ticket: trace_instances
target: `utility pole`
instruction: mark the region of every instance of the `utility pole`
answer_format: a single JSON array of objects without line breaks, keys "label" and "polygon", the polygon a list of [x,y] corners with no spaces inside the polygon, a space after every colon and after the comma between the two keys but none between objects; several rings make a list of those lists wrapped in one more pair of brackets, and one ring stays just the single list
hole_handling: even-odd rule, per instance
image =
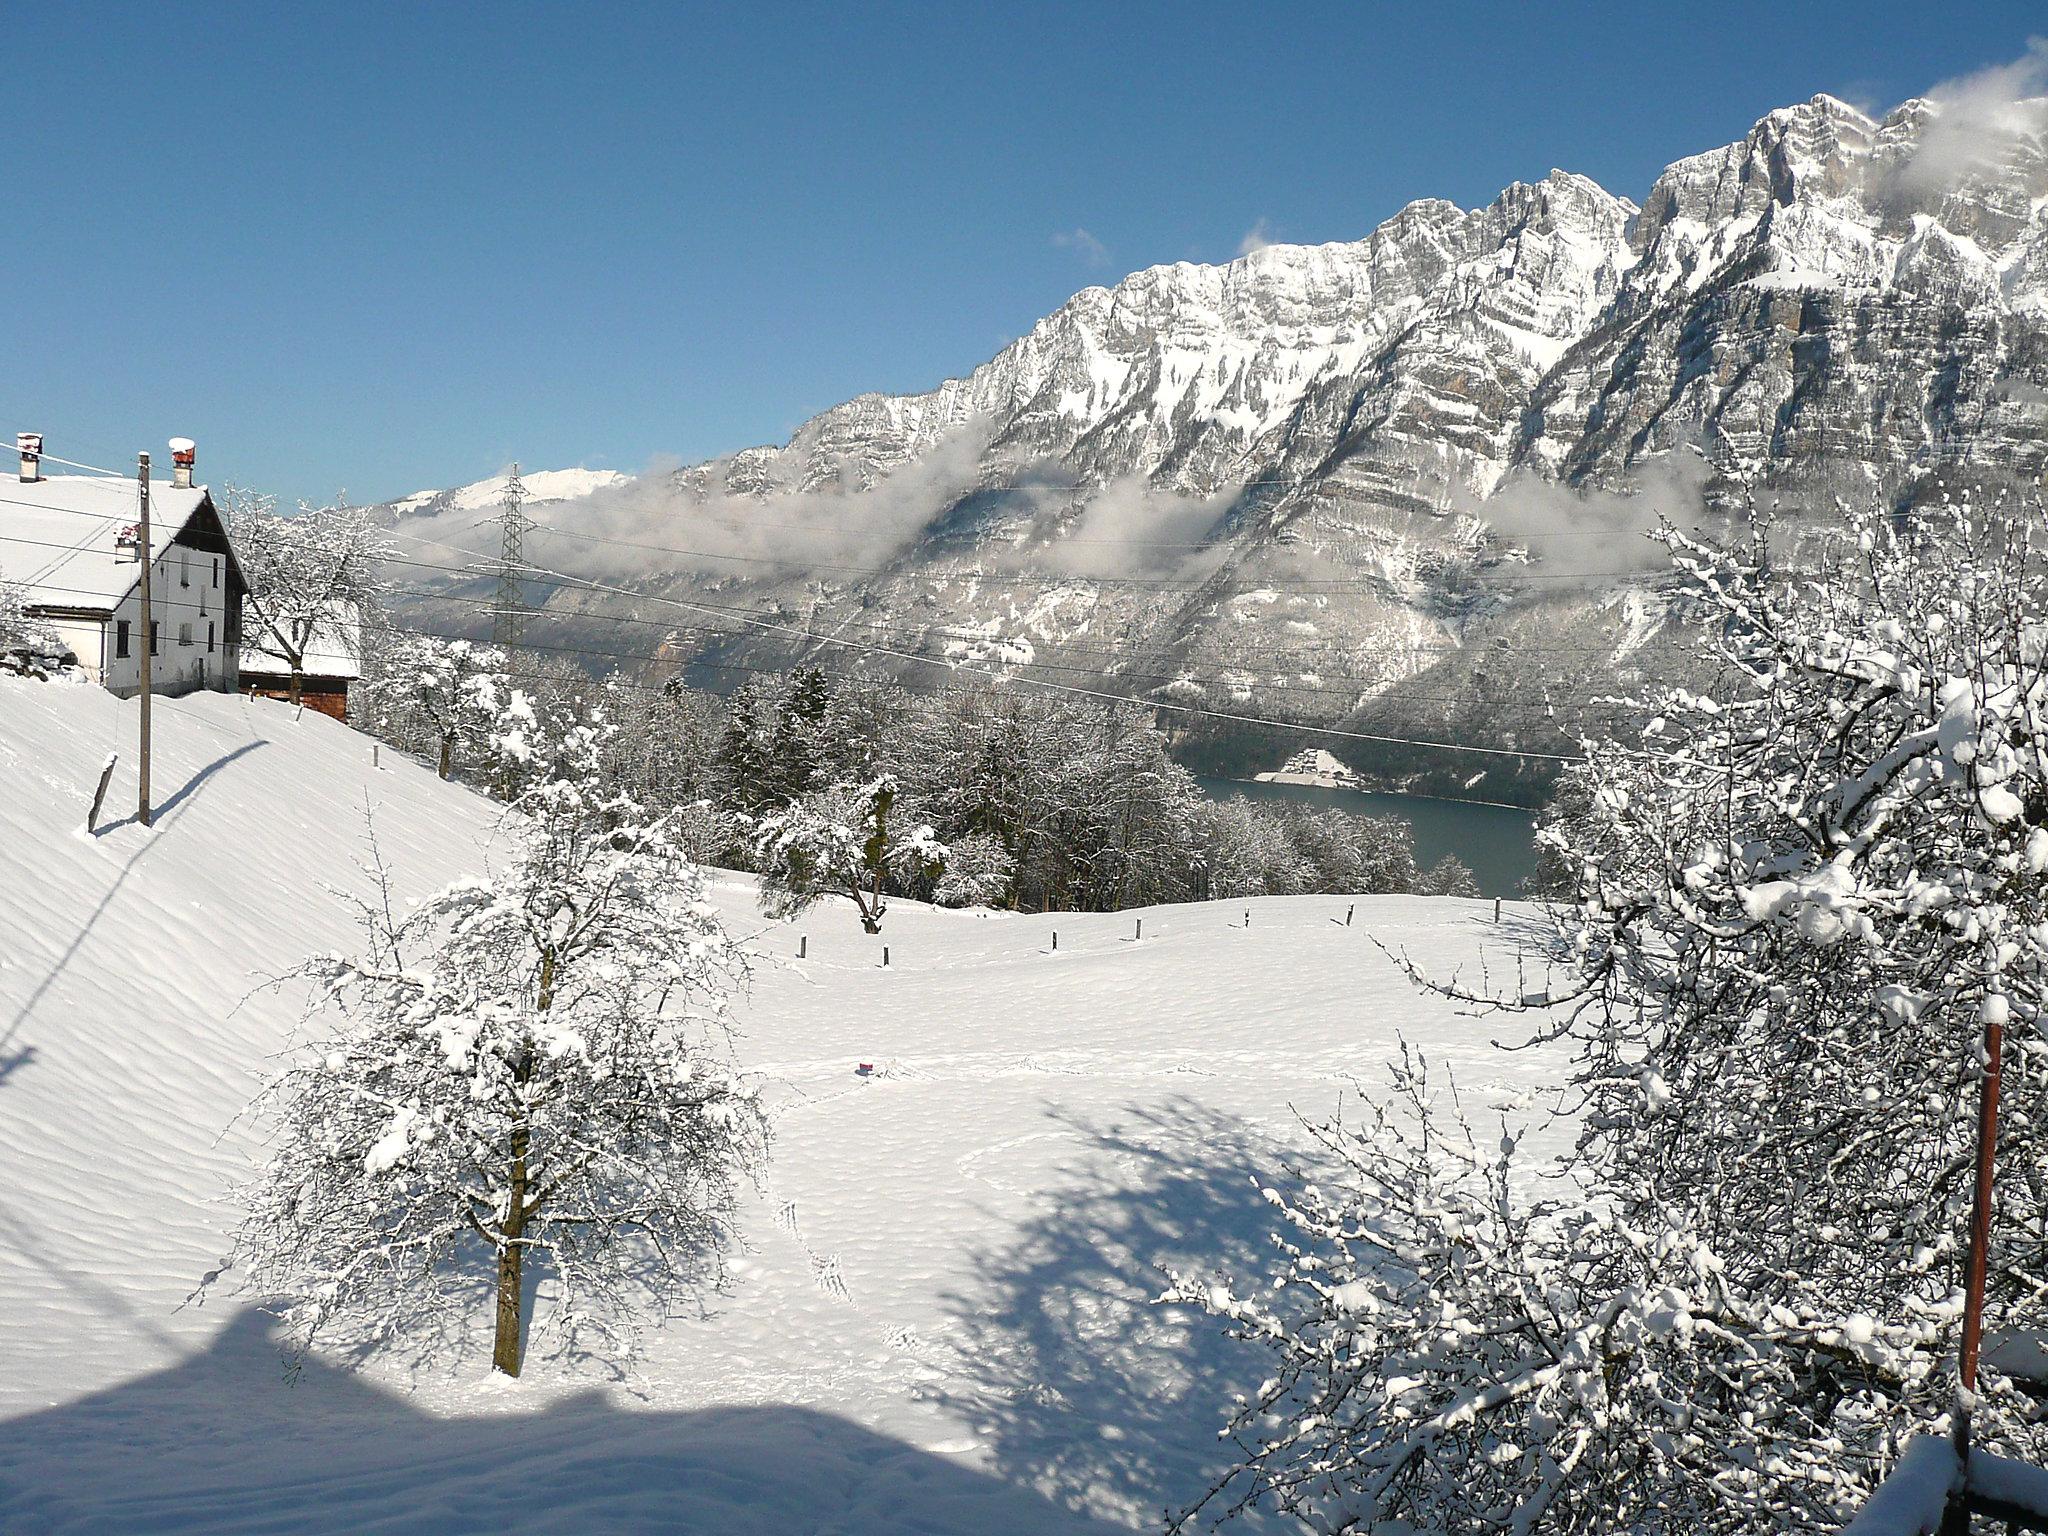
[{"label": "utility pole", "polygon": [[153,825],[151,801],[151,720],[153,627],[152,614],[150,495],[150,455],[146,452],[138,453],[139,520],[137,530],[137,548],[140,565],[140,640],[139,663],[140,689],[140,723],[138,788],[138,821],[145,827]]},{"label": "utility pole", "polygon": [[501,499],[501,558],[498,588],[493,620],[493,644],[509,653],[517,649],[523,641],[525,610],[521,575],[524,569],[523,537],[527,524],[523,509],[527,493],[516,460],[511,467]]}]

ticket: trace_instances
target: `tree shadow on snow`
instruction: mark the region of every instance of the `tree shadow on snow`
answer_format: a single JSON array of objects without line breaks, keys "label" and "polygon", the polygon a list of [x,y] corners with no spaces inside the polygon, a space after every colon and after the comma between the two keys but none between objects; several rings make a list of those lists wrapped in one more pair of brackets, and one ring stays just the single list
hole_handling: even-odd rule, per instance
[{"label": "tree shadow on snow", "polygon": [[432,1532],[655,1532],[710,1536],[1036,1536],[1040,1533],[1111,1536],[1113,1528],[1068,1513],[1035,1493],[834,1416],[779,1404],[670,1412],[619,1407],[589,1390],[528,1410],[516,1401],[525,1388],[480,1389],[470,1417],[440,1418],[354,1374],[310,1359],[288,1385],[267,1317],[253,1309],[240,1313],[207,1350],[163,1372],[0,1425],[0,1528],[15,1534],[79,1529],[109,1533]]},{"label": "tree shadow on snow", "polygon": [[1250,1126],[1187,1099],[1092,1119],[1059,1116],[1079,1144],[1057,1187],[1044,1191],[1045,1213],[1024,1225],[1013,1244],[981,1257],[981,1293],[953,1299],[963,1360],[948,1402],[981,1430],[1005,1476],[1040,1489],[1066,1506],[1156,1529],[1162,1514],[1192,1505],[1229,1465],[1228,1448],[1217,1439],[1235,1393],[1253,1391],[1271,1363],[1260,1351],[1228,1339],[1214,1320],[1188,1309],[1154,1304],[1172,1270],[1196,1276],[1260,1274],[1266,1268],[1275,1221],[1259,1190],[1280,1176],[1284,1151]]}]

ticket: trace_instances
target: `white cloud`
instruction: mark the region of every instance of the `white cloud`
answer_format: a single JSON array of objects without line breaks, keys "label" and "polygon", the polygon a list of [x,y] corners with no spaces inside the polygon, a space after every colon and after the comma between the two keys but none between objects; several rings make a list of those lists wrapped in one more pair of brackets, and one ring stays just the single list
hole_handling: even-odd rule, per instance
[{"label": "white cloud", "polygon": [[1940,108],[1900,180],[1909,192],[1939,192],[2003,160],[2012,152],[2017,136],[2048,130],[2048,38],[2033,37],[2020,58],[1939,83],[1926,93]]},{"label": "white cloud", "polygon": [[1069,231],[1056,232],[1051,238],[1051,243],[1056,247],[1074,251],[1090,266],[1103,266],[1108,263],[1109,253],[1105,244],[1085,228],[1078,226]]},{"label": "white cloud", "polygon": [[1272,229],[1267,219],[1261,216],[1244,235],[1239,243],[1237,252],[1240,257],[1247,256],[1274,243]]},{"label": "white cloud", "polygon": [[1712,470],[1703,457],[1688,449],[1645,458],[1633,467],[1624,486],[1612,489],[1571,488],[1525,471],[1509,476],[1491,496],[1466,508],[1499,536],[1527,548],[1548,580],[1582,579],[1590,584],[1619,573],[1662,569],[1669,561],[1665,549],[1649,537],[1663,522],[1688,529],[1706,514],[1704,491]]}]

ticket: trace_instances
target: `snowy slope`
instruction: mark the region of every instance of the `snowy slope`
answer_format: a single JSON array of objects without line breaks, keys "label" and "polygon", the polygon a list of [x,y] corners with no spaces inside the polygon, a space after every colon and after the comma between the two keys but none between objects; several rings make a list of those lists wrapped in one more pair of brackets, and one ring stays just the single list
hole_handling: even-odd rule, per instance
[{"label": "snowy slope", "polygon": [[[74,831],[104,752],[129,740],[134,707],[88,690],[0,682],[0,1530],[19,1531],[537,1530],[1038,1532],[1141,1529],[1200,1492],[1228,1391],[1255,1383],[1257,1368],[1192,1320],[1151,1307],[1162,1263],[1245,1264],[1265,1226],[1253,1173],[1303,1137],[1291,1114],[1331,1110],[1351,1075],[1373,1076],[1398,1031],[1458,1065],[1474,1105],[1527,1111],[1556,1062],[1491,1052],[1488,1027],[1416,997],[1374,940],[1449,962],[1510,944],[1520,917],[1494,928],[1490,905],[1418,898],[1339,899],[1297,898],[1095,917],[991,915],[896,907],[874,941],[839,907],[788,925],[764,923],[743,877],[719,877],[714,896],[760,957],[742,1053],[770,1082],[777,1143],[732,1294],[655,1334],[639,1374],[617,1382],[590,1361],[535,1359],[517,1386],[487,1380],[483,1357],[424,1369],[318,1360],[288,1386],[261,1316],[234,1294],[180,1310],[234,1216],[219,1196],[251,1144],[245,1132],[218,1142],[296,1015],[291,998],[249,988],[311,949],[350,941],[348,912],[325,887],[364,890],[359,836],[366,797],[402,890],[416,891],[479,866],[495,819],[491,806],[390,755],[373,771],[367,741],[322,717],[215,695],[159,705],[158,827]],[[133,792],[125,761],[113,795],[123,815]]]}]

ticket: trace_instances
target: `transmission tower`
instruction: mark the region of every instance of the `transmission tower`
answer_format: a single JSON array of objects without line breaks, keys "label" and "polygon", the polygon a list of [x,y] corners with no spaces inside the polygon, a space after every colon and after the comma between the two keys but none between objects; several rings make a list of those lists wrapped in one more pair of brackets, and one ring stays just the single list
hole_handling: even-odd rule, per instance
[{"label": "transmission tower", "polygon": [[524,570],[523,537],[528,525],[523,509],[527,492],[516,460],[511,466],[501,498],[501,551],[499,581],[493,616],[493,644],[508,652],[517,650],[523,642],[526,614],[524,591],[521,578]]}]

